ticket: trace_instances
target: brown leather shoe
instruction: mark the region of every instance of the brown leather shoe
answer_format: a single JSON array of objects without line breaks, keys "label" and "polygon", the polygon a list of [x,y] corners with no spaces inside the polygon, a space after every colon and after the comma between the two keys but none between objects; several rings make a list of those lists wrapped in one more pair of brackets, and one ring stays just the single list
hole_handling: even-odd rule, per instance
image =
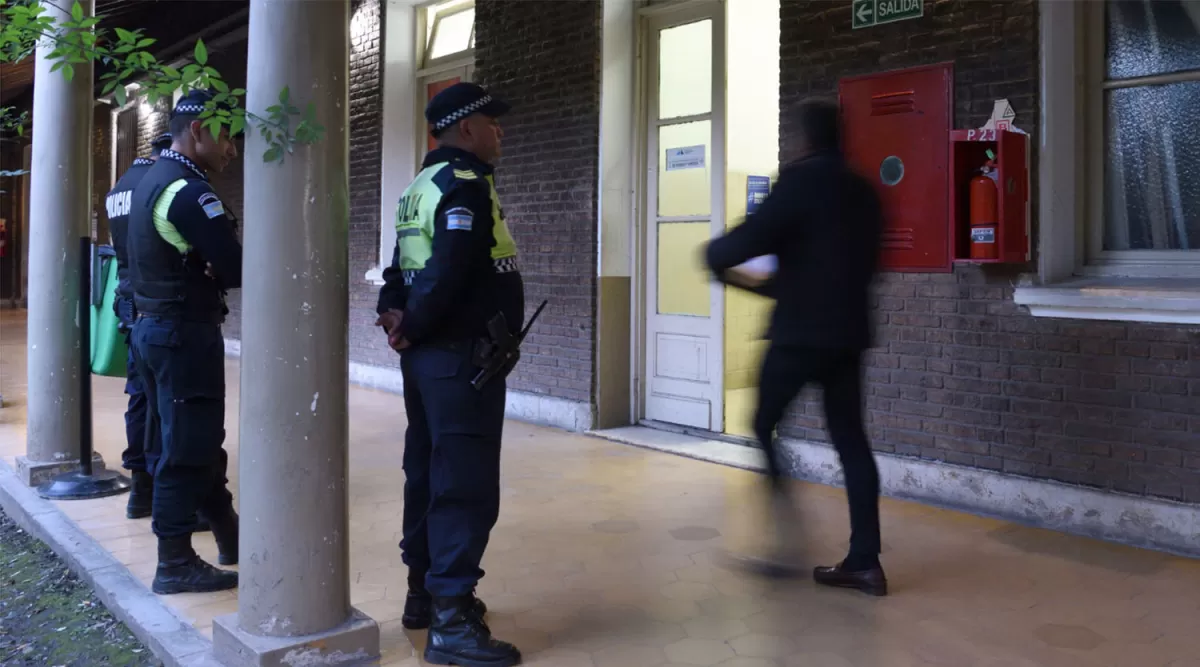
[{"label": "brown leather shoe", "polygon": [[818,567],[814,569],[813,575],[816,583],[826,586],[855,589],[876,596],[887,596],[887,580],[881,566],[861,571],[847,571],[843,569],[843,564],[839,564],[831,567]]}]

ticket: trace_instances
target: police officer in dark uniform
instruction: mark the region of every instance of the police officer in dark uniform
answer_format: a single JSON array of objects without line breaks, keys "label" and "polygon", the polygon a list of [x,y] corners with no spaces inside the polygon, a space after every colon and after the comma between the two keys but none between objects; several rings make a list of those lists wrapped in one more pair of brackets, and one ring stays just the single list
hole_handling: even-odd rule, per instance
[{"label": "police officer in dark uniform", "polygon": [[220,198],[209,184],[207,172],[223,170],[238,154],[226,128],[217,138],[197,119],[211,97],[206,91],[193,91],[178,101],[170,121],[172,144],[149,169],[133,193],[126,247],[129,257],[129,274],[137,316],[131,335],[137,369],[144,382],[150,417],[150,439],[156,439],[159,456],[153,475],[152,527],[158,539],[159,562],[152,590],[161,594],[225,590],[237,587],[237,573],[218,569],[200,559],[190,544],[198,510],[208,519],[219,549],[219,564],[236,564],[238,521],[226,483],[227,456],[224,450],[224,345],[220,327],[226,313],[224,291],[241,285],[242,248]]},{"label": "police officer in dark uniform", "polygon": [[125,249],[129,215],[134,189],[157,159],[160,152],[171,145],[170,134],[162,134],[151,143],[151,157],[138,157],[106,196],[105,204],[117,262],[119,279],[114,306],[121,332],[125,334],[128,348],[126,393],[129,397],[125,415],[127,446],[122,455],[123,467],[132,473],[132,484],[126,510],[127,518],[134,519],[149,516],[151,512],[153,453],[146,451],[145,442],[147,412],[143,384],[136,371],[129,336],[135,317],[128,272],[128,255]]},{"label": "police officer in dark uniform", "polygon": [[493,164],[499,156],[502,133],[497,119],[510,108],[475,84],[458,83],[437,94],[427,106],[426,117],[439,144],[424,160],[422,170],[400,199],[396,218],[397,244],[380,293],[377,324],[387,331],[390,346],[400,351],[408,421],[403,462],[406,479],[401,555],[410,572],[403,624],[410,629],[430,627],[424,658],[428,664],[499,667],[519,664],[521,655],[513,645],[493,639],[484,619],[486,608],[473,592],[483,574],[480,564],[499,511],[500,449],[506,399],[505,377],[512,363],[477,390],[471,383],[485,360],[490,322],[516,335],[524,319],[523,283],[516,262],[516,247],[506,225],[494,185]]},{"label": "police officer in dark uniform", "polygon": [[[137,158],[109,192],[105,201],[113,247],[117,261],[119,282],[114,301],[114,310],[118,318],[121,332],[125,334],[127,349],[127,380],[124,391],[129,397],[125,415],[127,446],[122,455],[123,467],[132,473],[132,484],[126,510],[127,519],[136,519],[150,516],[153,490],[153,472],[157,459],[157,453],[153,447],[146,449],[146,439],[148,412],[143,382],[137,372],[130,335],[136,315],[128,273],[128,255],[126,248],[129,216],[133,192],[151,166],[156,162],[161,151],[170,147],[172,140],[170,133],[164,133],[153,140],[149,158]],[[201,519],[194,530],[199,532],[208,530],[208,522]]]}]

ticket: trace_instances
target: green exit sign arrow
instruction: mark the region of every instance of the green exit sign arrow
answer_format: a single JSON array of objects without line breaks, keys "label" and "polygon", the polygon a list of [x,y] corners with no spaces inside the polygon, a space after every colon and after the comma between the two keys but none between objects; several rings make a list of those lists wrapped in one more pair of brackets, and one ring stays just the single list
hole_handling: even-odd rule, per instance
[{"label": "green exit sign arrow", "polygon": [[852,0],[852,28],[857,29],[904,20],[918,18],[923,16],[923,0]]}]

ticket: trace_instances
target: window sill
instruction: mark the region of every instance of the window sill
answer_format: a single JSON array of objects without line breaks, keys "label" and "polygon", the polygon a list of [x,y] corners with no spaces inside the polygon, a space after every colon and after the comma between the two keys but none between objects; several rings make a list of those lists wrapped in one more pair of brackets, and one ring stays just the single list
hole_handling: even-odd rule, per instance
[{"label": "window sill", "polygon": [[1014,293],[1014,302],[1027,308],[1034,317],[1044,317],[1155,323],[1200,324],[1200,280],[1164,278],[1153,279],[1121,278],[1080,278],[1044,286],[1018,287]]},{"label": "window sill", "polygon": [[367,283],[377,286],[381,286],[385,284],[383,277],[383,271],[382,267],[375,267],[366,272],[365,279]]}]

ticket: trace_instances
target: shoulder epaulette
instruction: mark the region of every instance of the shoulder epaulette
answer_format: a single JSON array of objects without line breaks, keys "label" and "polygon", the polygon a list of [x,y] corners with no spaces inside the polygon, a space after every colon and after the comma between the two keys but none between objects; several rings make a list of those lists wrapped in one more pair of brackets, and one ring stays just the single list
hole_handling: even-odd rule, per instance
[{"label": "shoulder epaulette", "polygon": [[434,182],[444,191],[449,190],[456,182],[473,182],[482,180],[483,176],[466,162],[456,160],[449,163],[440,170],[434,177]]}]

